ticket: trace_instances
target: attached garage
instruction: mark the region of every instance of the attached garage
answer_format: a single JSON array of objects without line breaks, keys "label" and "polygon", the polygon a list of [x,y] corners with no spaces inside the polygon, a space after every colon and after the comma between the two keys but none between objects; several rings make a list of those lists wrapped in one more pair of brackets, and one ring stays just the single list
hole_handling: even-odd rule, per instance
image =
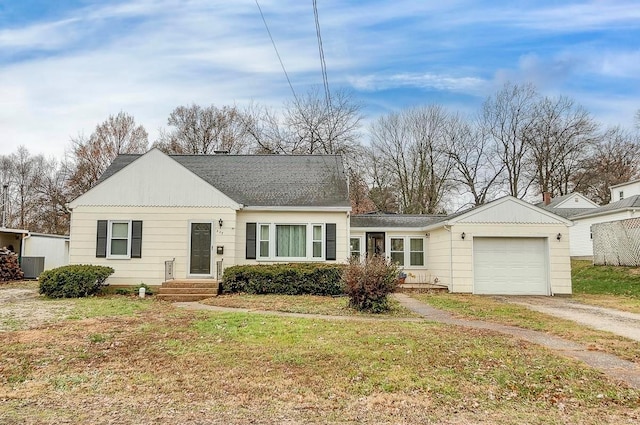
[{"label": "attached garage", "polygon": [[388,259],[398,263],[407,276],[405,283],[414,284],[426,283],[446,286],[450,292],[461,293],[503,295],[545,295],[572,294],[569,231],[572,222],[560,216],[511,196],[507,196],[486,204],[446,216],[428,215],[404,215],[370,214],[351,216],[351,255],[357,257],[365,253],[382,252]]},{"label": "attached garage", "polygon": [[473,294],[534,295],[549,295],[548,251],[546,238],[524,237],[475,237],[473,241]]},{"label": "attached garage", "polygon": [[571,221],[516,198],[508,196],[475,208],[445,217],[424,227],[428,242],[426,262],[432,281],[446,285],[451,292],[500,295],[546,295],[571,294],[571,270],[569,250],[569,228]]}]

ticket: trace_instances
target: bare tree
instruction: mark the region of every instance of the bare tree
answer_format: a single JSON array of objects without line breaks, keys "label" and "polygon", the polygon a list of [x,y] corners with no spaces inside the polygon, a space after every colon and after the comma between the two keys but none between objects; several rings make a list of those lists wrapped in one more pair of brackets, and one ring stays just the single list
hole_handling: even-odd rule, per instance
[{"label": "bare tree", "polygon": [[66,206],[71,198],[70,188],[67,182],[69,174],[69,169],[65,163],[58,162],[54,158],[48,159],[43,159],[40,163],[38,175],[35,180],[34,185],[34,189],[38,197],[38,203],[39,207],[34,215],[31,230],[47,233],[58,234],[68,234],[70,214]]},{"label": "bare tree", "polygon": [[136,125],[134,118],[124,112],[120,112],[116,116],[110,115],[106,121],[96,126],[95,130],[88,138],[82,135],[72,139],[72,157],[73,171],[69,179],[72,191],[75,196],[82,194],[92,187],[118,154],[139,154],[148,151],[148,134],[142,125]]},{"label": "bare tree", "polygon": [[447,152],[452,161],[453,169],[450,178],[457,187],[461,188],[463,192],[471,195],[473,206],[482,205],[492,198],[496,190],[502,182],[502,177],[505,166],[503,162],[495,160],[494,156],[495,148],[493,144],[493,139],[487,137],[482,131],[482,126],[464,119],[460,115],[456,115],[451,118],[449,124],[445,127],[447,143]]},{"label": "bare tree", "polygon": [[18,209],[18,217],[14,222],[19,228],[24,229],[29,225],[29,216],[33,209],[38,205],[35,201],[34,192],[35,181],[39,171],[38,168],[42,158],[32,156],[24,146],[20,146],[16,152],[10,155],[12,177],[11,180],[15,188],[14,195]]},{"label": "bare tree", "polygon": [[154,143],[154,146],[169,154],[212,154],[218,151],[224,151],[235,154],[247,152],[249,145],[247,138],[247,121],[243,113],[235,106],[224,106],[220,108],[213,105],[205,107],[193,104],[189,106],[179,106],[172,111],[167,122],[171,129],[161,132],[160,139]]},{"label": "bare tree", "polygon": [[571,177],[578,169],[598,137],[598,126],[586,110],[567,97],[562,96],[554,99],[546,97],[542,99],[535,105],[533,123],[524,134],[530,149],[531,157],[530,172],[541,194],[547,192],[555,196],[566,194],[570,192]]},{"label": "bare tree", "polygon": [[361,105],[354,101],[352,93],[344,89],[335,91],[328,103],[316,86],[304,95],[285,103],[283,124],[288,130],[288,140],[283,141],[288,146],[284,149],[289,153],[326,154],[342,154],[349,155],[359,144],[360,135],[359,130],[362,117],[360,111]]},{"label": "bare tree", "polygon": [[640,176],[640,142],[637,136],[619,127],[607,129],[591,155],[583,160],[581,170],[572,175],[572,182],[578,191],[586,195],[599,204],[605,204],[610,202],[610,186],[630,181]]},{"label": "bare tree", "polygon": [[534,86],[530,84],[518,85],[507,83],[502,89],[485,101],[482,111],[482,119],[484,130],[488,136],[492,138],[496,148],[496,154],[504,166],[509,194],[515,197],[521,198],[525,196],[532,182],[525,171],[530,151],[530,147],[524,136],[529,133],[534,121],[535,104],[538,96]]},{"label": "bare tree", "polygon": [[449,122],[449,116],[443,108],[433,105],[431,106],[411,109],[381,117],[372,124],[370,132],[371,138],[371,153],[378,172],[390,179],[400,205],[401,213],[433,213],[440,212],[443,198],[448,187],[448,178],[453,165],[446,148],[446,136],[445,129]]}]

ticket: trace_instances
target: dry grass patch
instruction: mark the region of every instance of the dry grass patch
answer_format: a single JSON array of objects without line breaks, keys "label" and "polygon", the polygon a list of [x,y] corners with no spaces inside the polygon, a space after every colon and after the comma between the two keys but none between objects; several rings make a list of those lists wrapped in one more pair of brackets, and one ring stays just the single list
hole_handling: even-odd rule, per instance
[{"label": "dry grass patch", "polygon": [[594,370],[556,356],[536,346],[489,332],[421,322],[378,321],[365,323],[345,320],[304,319],[247,314],[177,311],[168,303],[151,302],[148,308],[133,315],[62,321],[44,328],[5,333],[0,348],[0,423],[13,424],[153,424],[157,423],[208,424],[317,424],[496,423],[583,424],[636,423],[640,418],[640,392],[615,384]]},{"label": "dry grass patch", "polygon": [[349,297],[337,297],[302,295],[273,295],[231,294],[214,297],[201,302],[205,304],[225,307],[242,308],[258,310],[308,314],[315,314],[337,316],[408,317],[416,318],[420,316],[403,307],[394,299],[389,299],[390,310],[383,314],[367,314],[348,307]]},{"label": "dry grass patch", "polygon": [[572,295],[573,299],[586,304],[602,307],[609,308],[640,314],[640,298],[622,296],[610,295],[577,294]]},{"label": "dry grass patch", "polygon": [[430,293],[432,294],[419,294],[411,295],[421,301],[438,308],[454,313],[460,317],[480,319],[492,322],[509,325],[546,332],[586,345],[592,350],[603,351],[634,362],[640,363],[640,343],[608,332],[592,329],[572,321],[559,318],[531,310],[523,306],[503,302],[487,296],[476,296],[468,294]]}]

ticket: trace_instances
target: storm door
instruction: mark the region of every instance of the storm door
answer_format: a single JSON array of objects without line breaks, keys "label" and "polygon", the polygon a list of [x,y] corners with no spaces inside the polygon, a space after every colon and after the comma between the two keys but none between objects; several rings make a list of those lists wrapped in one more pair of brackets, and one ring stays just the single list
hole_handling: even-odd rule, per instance
[{"label": "storm door", "polygon": [[367,232],[366,235],[366,250],[367,256],[380,255],[385,255],[385,232]]},{"label": "storm door", "polygon": [[211,269],[212,224],[210,223],[191,223],[190,252],[190,274],[197,275],[211,275]]}]

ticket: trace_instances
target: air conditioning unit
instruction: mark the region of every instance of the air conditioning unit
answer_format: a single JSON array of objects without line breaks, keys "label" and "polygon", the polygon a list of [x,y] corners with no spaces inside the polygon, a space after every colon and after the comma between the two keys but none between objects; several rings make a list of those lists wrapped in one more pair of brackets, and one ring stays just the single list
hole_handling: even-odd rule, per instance
[{"label": "air conditioning unit", "polygon": [[21,268],[24,274],[24,279],[35,279],[44,271],[44,267],[45,257],[22,257],[21,262]]}]

